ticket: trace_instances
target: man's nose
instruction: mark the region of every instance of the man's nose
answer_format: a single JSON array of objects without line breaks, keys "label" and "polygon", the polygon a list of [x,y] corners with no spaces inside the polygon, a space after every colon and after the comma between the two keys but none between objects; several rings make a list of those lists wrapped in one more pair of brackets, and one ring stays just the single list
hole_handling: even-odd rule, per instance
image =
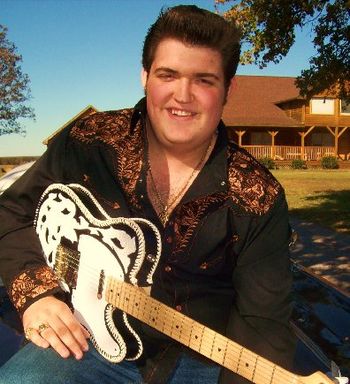
[{"label": "man's nose", "polygon": [[192,87],[190,80],[185,78],[184,78],[177,80],[176,88],[174,94],[175,99],[180,103],[188,103],[192,101],[193,100]]}]

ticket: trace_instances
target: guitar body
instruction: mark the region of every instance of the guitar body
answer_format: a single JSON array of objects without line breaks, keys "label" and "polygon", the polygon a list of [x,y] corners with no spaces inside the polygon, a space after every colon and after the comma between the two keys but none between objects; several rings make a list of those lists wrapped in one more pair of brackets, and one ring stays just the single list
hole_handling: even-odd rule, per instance
[{"label": "guitar body", "polygon": [[[105,300],[102,290],[106,274],[113,274],[118,280],[128,282],[134,285],[150,285],[153,273],[158,262],[161,249],[156,249],[155,257],[151,261],[144,257],[149,253],[142,233],[147,227],[147,233],[153,234],[157,248],[161,245],[158,231],[152,224],[142,219],[110,218],[89,192],[79,185],[66,186],[61,184],[53,184],[44,192],[38,207],[35,223],[35,227],[41,243],[46,261],[60,279],[62,288],[71,294],[71,301],[76,318],[87,328],[91,335],[91,339],[98,352],[111,362],[119,362],[125,358],[130,360],[137,359],[141,354],[143,349],[141,339],[131,326],[125,313],[114,307]],[[141,266],[149,272],[144,281],[139,281],[138,276]],[[137,345],[136,351],[129,351],[124,339],[134,340],[133,345]],[[114,323],[113,316],[123,323],[117,328]],[[118,310],[120,314],[113,313]]]}]

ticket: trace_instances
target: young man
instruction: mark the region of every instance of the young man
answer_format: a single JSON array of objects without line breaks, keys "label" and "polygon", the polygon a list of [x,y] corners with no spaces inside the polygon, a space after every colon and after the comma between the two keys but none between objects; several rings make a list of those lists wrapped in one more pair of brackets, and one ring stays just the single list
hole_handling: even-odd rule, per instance
[{"label": "young man", "polygon": [[[227,139],[225,127],[220,120],[224,104],[232,89],[232,82],[239,59],[239,35],[236,28],[217,15],[193,6],[178,6],[164,11],[149,30],[144,43],[142,81],[147,96],[132,109],[93,114],[60,133],[41,158],[19,181],[2,196],[0,213],[1,231],[0,268],[12,301],[23,317],[23,325],[30,343],[0,369],[2,383],[188,383],[244,383],[248,381],[214,363],[138,321],[129,320],[138,337],[126,341],[127,355],[143,343],[134,360],[112,364],[102,357],[87,340],[89,335],[63,300],[64,296],[57,279],[42,257],[43,250],[33,225],[40,197],[46,188],[53,183],[77,183],[87,188],[110,217],[142,218],[156,226],[161,234],[162,251],[154,275],[150,293],[152,297],[278,364],[290,368],[293,356],[294,339],[288,324],[291,307],[289,297],[291,282],[288,248],[290,234],[284,192],[272,175],[247,153]],[[157,247],[155,239],[146,229],[146,245],[153,251],[146,255],[151,263]],[[114,317],[117,329],[125,325],[121,317]]]}]

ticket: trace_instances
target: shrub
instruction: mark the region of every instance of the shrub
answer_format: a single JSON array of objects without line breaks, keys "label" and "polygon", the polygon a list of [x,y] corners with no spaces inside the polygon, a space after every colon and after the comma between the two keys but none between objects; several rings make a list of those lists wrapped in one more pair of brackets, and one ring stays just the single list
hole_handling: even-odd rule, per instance
[{"label": "shrub", "polygon": [[321,159],[321,167],[324,169],[338,169],[339,167],[338,161],[336,157],[332,156],[326,156]]},{"label": "shrub", "polygon": [[307,166],[305,161],[300,159],[294,159],[293,161],[292,159],[291,168],[294,169],[307,169]]},{"label": "shrub", "polygon": [[265,158],[261,158],[257,160],[268,169],[277,169],[276,163],[275,163],[273,159],[268,157],[263,157]]}]

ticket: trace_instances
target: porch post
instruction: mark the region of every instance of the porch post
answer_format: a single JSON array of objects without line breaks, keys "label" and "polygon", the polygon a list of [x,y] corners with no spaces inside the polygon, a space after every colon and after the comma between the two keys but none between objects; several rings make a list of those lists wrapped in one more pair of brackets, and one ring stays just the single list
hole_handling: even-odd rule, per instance
[{"label": "porch post", "polygon": [[326,126],[327,130],[334,136],[334,145],[335,157],[338,157],[338,146],[339,148],[338,141],[339,136],[338,133],[338,126],[335,127],[333,132],[332,127]]},{"label": "porch post", "polygon": [[268,131],[269,135],[270,133],[271,139],[271,158],[274,159],[275,159],[275,137],[278,133],[278,131]]},{"label": "porch post", "polygon": [[247,132],[245,131],[239,131],[235,130],[236,135],[237,133],[238,139],[238,146],[241,147],[242,145],[242,139],[243,135]]},{"label": "porch post", "polygon": [[[315,127],[316,126],[312,126],[306,131],[308,132],[298,132],[301,138],[301,159],[304,160],[305,160],[305,138]],[[309,158],[309,160],[313,160],[311,159]]]}]

